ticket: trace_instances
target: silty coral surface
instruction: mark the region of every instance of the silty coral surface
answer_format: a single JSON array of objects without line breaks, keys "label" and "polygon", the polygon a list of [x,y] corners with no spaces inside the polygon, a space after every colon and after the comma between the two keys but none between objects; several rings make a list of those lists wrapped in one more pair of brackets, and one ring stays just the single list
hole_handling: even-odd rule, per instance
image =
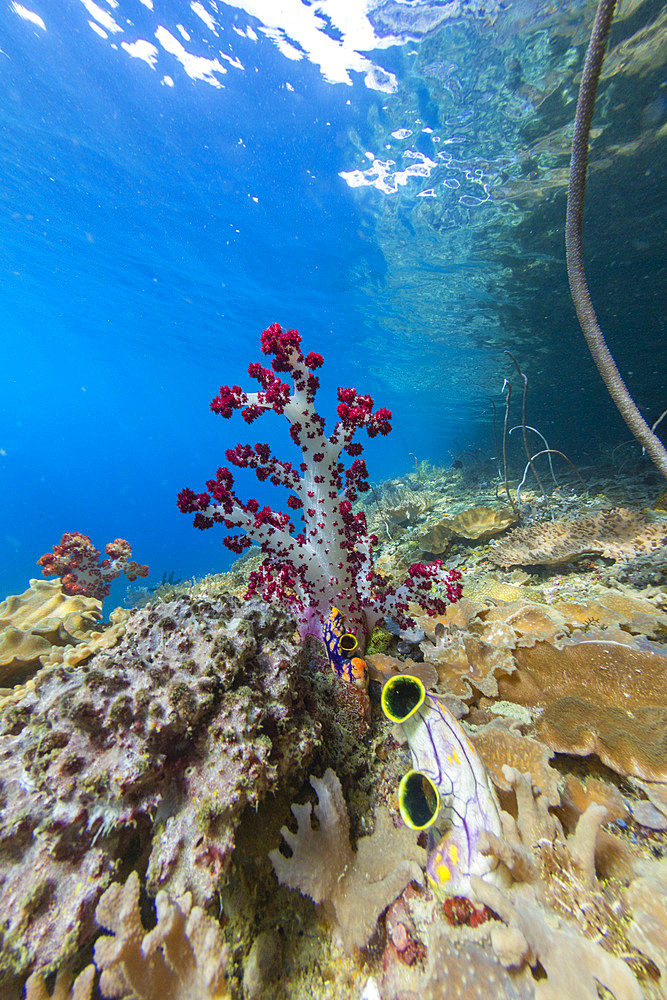
[{"label": "silty coral surface", "polygon": [[[406,628],[410,623],[408,601],[415,600],[429,613],[443,613],[447,601],[460,597],[459,572],[446,572],[439,561],[411,566],[404,584],[391,588],[373,568],[372,549],[378,539],[368,534],[364,512],[353,513],[353,502],[368,489],[368,471],[361,455],[363,446],[352,438],[363,427],[371,438],[391,432],[391,412],[383,408],[373,411],[374,400],[352,388],[338,388],[337,422],[329,436],[324,435],[325,421],[313,406],[320,381],[314,373],[324,362],[314,351],[303,357],[299,332],[272,324],[261,336],[262,353],[273,356],[270,369],[253,362],[247,372],[260,383],[260,391],[248,393],[239,386],[222,386],[210,409],[228,419],[237,408],[248,425],[267,410],[284,415],[290,424],[290,436],[301,452],[300,466],[274,458],[267,444],[239,444],[225,452],[228,462],[235,467],[254,469],[259,480],[286,487],[291,492],[286,505],[303,516],[299,532],[288,515],[260,505],[255,498],[243,503],[234,492],[234,477],[228,466],[217,469],[216,478],[206,482],[208,492],[197,494],[187,487],[177,497],[180,511],[195,514],[193,525],[204,530],[218,523],[244,533],[225,538],[226,547],[240,553],[255,540],[266,557],[260,570],[251,574],[249,592],[288,606],[296,613],[301,633],[321,635],[321,627],[335,605],[362,647],[372,627],[389,613]],[[279,378],[278,373],[289,374],[293,388]],[[341,460],[344,452],[353,459],[348,468]],[[441,593],[431,592],[434,584],[441,588]]]},{"label": "silty coral surface", "polygon": [[108,884],[148,854],[148,880],[153,892],[166,887],[175,898],[189,891],[197,905],[205,905],[228,876],[235,827],[246,804],[255,804],[291,770],[298,775],[306,765],[318,738],[302,701],[303,648],[292,643],[293,623],[274,611],[270,615],[256,602],[183,598],[137,611],[129,619],[123,640],[111,651],[98,653],[84,664],[43,668],[23,698],[0,707],[0,909],[3,935],[0,956],[0,988],[35,966],[55,969],[94,934],[94,909]]}]

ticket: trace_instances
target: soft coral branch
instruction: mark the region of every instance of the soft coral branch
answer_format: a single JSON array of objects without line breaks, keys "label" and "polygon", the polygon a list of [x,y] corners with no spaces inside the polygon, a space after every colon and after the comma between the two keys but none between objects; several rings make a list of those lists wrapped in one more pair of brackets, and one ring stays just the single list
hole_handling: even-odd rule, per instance
[{"label": "soft coral branch", "polygon": [[[428,612],[435,614],[443,610],[445,599],[433,593],[434,584],[442,586],[448,601],[460,597],[457,571],[445,572],[440,562],[412,567],[404,584],[397,589],[386,587],[372,569],[372,547],[378,539],[368,536],[364,513],[353,513],[352,506],[359,494],[369,490],[367,466],[361,457],[362,444],[352,439],[358,430],[365,429],[370,438],[391,432],[391,412],[384,408],[374,409],[374,400],[352,388],[338,388],[338,420],[329,438],[325,433],[325,422],[313,406],[320,381],[313,373],[324,361],[314,351],[303,357],[299,332],[272,324],[261,336],[262,353],[273,356],[270,369],[254,362],[247,373],[261,385],[257,392],[247,392],[238,386],[222,386],[210,409],[228,419],[238,409],[248,424],[269,410],[287,417],[291,437],[302,453],[299,468],[273,457],[267,444],[238,445],[225,451],[228,462],[237,468],[252,468],[259,479],[292,490],[287,506],[302,513],[299,533],[290,518],[251,499],[244,503],[235,493],[233,475],[229,467],[218,468],[215,479],[207,481],[208,492],[199,494],[186,487],[177,497],[180,511],[194,514],[194,526],[204,530],[217,522],[245,533],[224,539],[228,548],[239,553],[254,540],[266,557],[260,571],[251,574],[249,592],[289,605],[296,612],[302,632],[318,632],[334,604],[362,640],[369,629],[389,613],[406,626],[411,623],[407,613],[409,600],[416,600]],[[278,377],[279,372],[291,376],[292,388]],[[353,459],[348,468],[341,459],[343,451]]]},{"label": "soft coral branch", "polygon": [[56,575],[61,577],[63,591],[70,595],[81,594],[90,597],[103,599],[110,593],[110,582],[124,573],[130,581],[148,576],[149,567],[131,560],[132,549],[128,542],[119,538],[112,542],[108,543],[105,550],[107,557],[100,562],[100,553],[89,537],[77,532],[64,533],[59,544],[55,545],[53,551],[45,554],[38,561],[44,576]]}]

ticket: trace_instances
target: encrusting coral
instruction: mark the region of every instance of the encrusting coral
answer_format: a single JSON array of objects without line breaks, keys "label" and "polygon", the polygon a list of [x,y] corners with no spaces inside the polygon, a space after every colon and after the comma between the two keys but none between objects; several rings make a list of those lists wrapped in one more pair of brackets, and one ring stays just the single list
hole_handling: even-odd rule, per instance
[{"label": "encrusting coral", "polygon": [[422,616],[416,617],[426,636],[418,645],[426,664],[437,669],[439,690],[446,690],[470,704],[482,695],[528,708],[535,718],[533,733],[553,751],[584,756],[594,753],[621,775],[633,775],[651,781],[664,781],[667,776],[667,703],[665,699],[664,676],[667,658],[660,640],[665,634],[667,616],[661,608],[661,596],[642,596],[596,585],[586,602],[558,600],[548,605],[525,600],[495,601],[490,605],[465,597],[433,621]]},{"label": "encrusting coral", "polygon": [[625,560],[639,554],[658,550],[667,543],[667,523],[651,523],[641,512],[620,508],[580,518],[541,522],[530,526],[516,529],[490,548],[489,560],[504,568],[514,565],[559,565],[585,555],[598,553],[604,557],[615,560]]},{"label": "encrusting coral", "polygon": [[88,940],[94,932],[93,910],[106,886],[141,851],[148,855],[148,880],[153,893],[166,886],[175,898],[191,891],[198,906],[208,902],[229,874],[236,825],[246,804],[256,804],[287,775],[297,777],[306,766],[319,737],[302,699],[305,650],[292,642],[293,622],[255,602],[240,604],[233,599],[182,598],[136,611],[127,622],[124,639],[111,651],[98,653],[84,664],[43,668],[22,698],[0,706],[0,910],[5,915],[0,960],[0,987],[36,964],[55,969]]},{"label": "encrusting coral", "polygon": [[447,551],[451,544],[452,532],[450,525],[449,520],[446,518],[432,524],[418,535],[417,539],[417,543],[421,551],[427,553],[439,556],[443,554]]},{"label": "encrusting coral", "polygon": [[[418,956],[413,959],[410,947],[400,951],[403,942],[398,942],[398,949],[392,940],[385,951],[380,982],[380,995],[383,1000],[507,1000],[533,1000],[535,993],[534,980],[528,967],[503,969],[487,940],[476,932],[471,940],[452,936],[451,929],[441,921],[435,920],[422,927],[423,939]],[[413,933],[410,927],[409,940],[413,942]],[[410,925],[409,916],[407,922],[402,924],[404,928]]]},{"label": "encrusting coral", "polygon": [[320,828],[313,829],[311,819],[313,808],[310,803],[291,806],[298,825],[296,835],[284,826],[280,832],[293,853],[288,859],[277,850],[271,852],[270,857],[279,881],[306,894],[323,906],[334,918],[344,946],[348,950],[365,947],[375,930],[379,915],[401,892],[410,881],[423,882],[422,867],[426,860],[426,851],[417,845],[416,833],[405,827],[396,828],[387,810],[383,807],[376,812],[374,833],[358,840],[356,852],[352,849],[349,838],[349,819],[339,780],[330,768],[321,779],[311,776],[310,781],[318,796],[314,812]]},{"label": "encrusting coral", "polygon": [[[433,665],[438,673],[440,688],[466,700],[473,699],[473,687],[488,697],[498,696],[498,676],[505,673],[510,674],[516,669],[511,651],[517,641],[512,630],[508,628],[501,637],[498,627],[489,638],[454,624],[456,617],[450,621],[447,617],[443,616],[436,621],[435,630],[420,643],[420,648],[426,662]],[[423,617],[417,617],[418,624],[425,628],[427,624]],[[477,609],[472,608],[473,618],[478,614]]]}]

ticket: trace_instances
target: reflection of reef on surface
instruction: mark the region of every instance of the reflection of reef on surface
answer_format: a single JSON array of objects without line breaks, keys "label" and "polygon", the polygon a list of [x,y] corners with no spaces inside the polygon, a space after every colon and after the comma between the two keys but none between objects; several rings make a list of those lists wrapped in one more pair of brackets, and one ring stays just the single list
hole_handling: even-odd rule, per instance
[{"label": "reflection of reef on surface", "polygon": [[[413,610],[417,628],[378,630],[369,643],[371,727],[363,732],[351,717],[317,640],[298,641],[293,622],[274,607],[239,601],[259,557],[252,549],[226,573],[191,584],[172,582],[142,609],[113,615],[107,626],[92,612],[91,632],[40,629],[45,647],[0,703],[0,791],[3,796],[0,864],[4,920],[0,988],[8,1000],[17,1000],[31,971],[28,998],[110,996],[149,996],[157,974],[166,999],[200,994],[242,1000],[346,1000],[364,995],[382,1000],[489,996],[573,1000],[565,970],[578,962],[618,1000],[661,1000],[667,980],[667,748],[664,741],[667,596],[664,586],[646,580],[646,555],[588,553],[569,563],[502,570],[490,559],[501,541],[450,536],[446,561],[463,571],[464,597],[434,619]],[[401,672],[418,676],[459,720],[489,774],[502,810],[502,833],[479,843],[507,869],[506,885],[477,887],[477,901],[438,902],[423,875],[428,837],[402,828],[396,798],[399,780],[411,764],[401,731],[382,716],[378,698],[384,680]],[[423,463],[407,476],[379,486],[364,501],[366,517],[379,537],[377,566],[389,580],[405,573],[431,526],[473,509],[508,510],[494,495],[495,484],[461,469],[441,470]],[[598,518],[616,506],[646,511],[654,498],[629,481],[624,498],[618,478],[594,482],[586,497],[555,490],[549,498],[555,516]],[[537,492],[523,496],[534,512],[524,530],[548,531]],[[12,599],[5,628],[29,626],[24,600]],[[173,974],[170,947],[188,956],[186,973]],[[60,988],[42,977],[60,967]],[[649,519],[664,526],[664,514],[657,509]],[[584,979],[580,995],[595,996]]]}]

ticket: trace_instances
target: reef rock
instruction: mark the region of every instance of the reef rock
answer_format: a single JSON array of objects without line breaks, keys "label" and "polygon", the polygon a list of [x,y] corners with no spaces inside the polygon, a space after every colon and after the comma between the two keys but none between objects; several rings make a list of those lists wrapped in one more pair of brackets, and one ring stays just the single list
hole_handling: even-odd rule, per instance
[{"label": "reef rock", "polygon": [[205,905],[228,876],[236,826],[247,803],[259,807],[263,796],[291,772],[300,776],[317,742],[315,726],[304,709],[302,670],[306,665],[304,648],[294,643],[292,620],[256,601],[243,604],[232,599],[180,598],[132,613],[123,639],[113,650],[98,652],[85,663],[43,668],[20,700],[10,699],[0,707],[0,909],[4,918],[0,960],[0,988],[37,963],[48,970],[62,963],[95,933],[94,910],[108,884],[135,864],[138,857],[149,855],[148,874],[150,891],[167,888],[175,899],[190,891],[196,905]]}]

